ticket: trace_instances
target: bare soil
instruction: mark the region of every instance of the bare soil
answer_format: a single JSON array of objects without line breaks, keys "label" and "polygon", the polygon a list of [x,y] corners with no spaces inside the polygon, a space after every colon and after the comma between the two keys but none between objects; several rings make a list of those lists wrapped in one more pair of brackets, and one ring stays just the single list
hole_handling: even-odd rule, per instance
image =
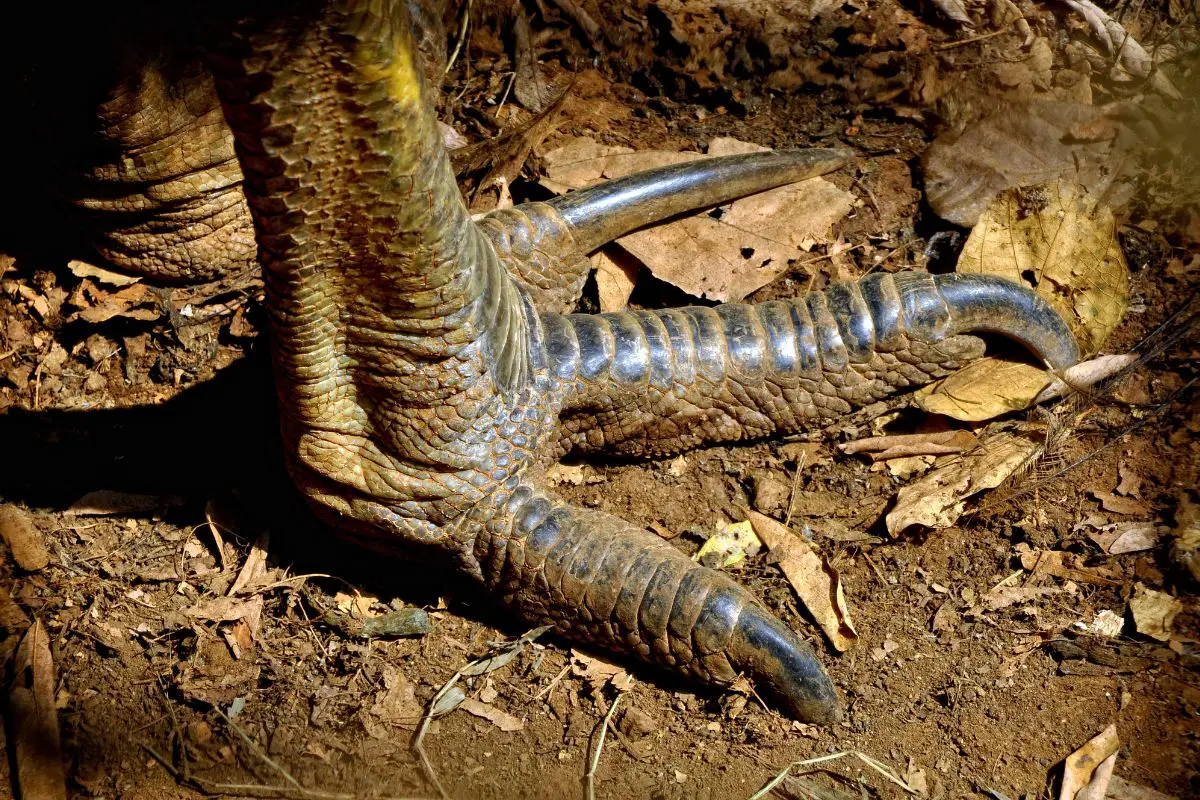
[{"label": "bare soil", "polygon": [[[82,279],[68,269],[70,228],[13,202],[0,266],[0,500],[25,508],[50,551],[50,565],[30,572],[0,557],[0,585],[9,592],[1,649],[7,659],[30,617],[46,625],[58,674],[56,694],[73,797],[195,797],[189,774],[232,796],[436,796],[409,744],[431,697],[466,663],[523,630],[449,575],[409,558],[383,559],[316,527],[290,492],[278,452],[258,284],[220,287],[192,307],[174,289],[157,295],[159,313],[99,322],[66,321]],[[666,463],[591,463],[558,489],[569,498],[667,534],[692,553],[718,520],[737,520],[743,503],[782,519],[781,498],[795,492],[793,523],[832,518],[869,539],[815,542],[845,580],[860,642],[840,656],[821,638],[768,554],[752,557],[732,571],[793,627],[807,632],[846,701],[846,720],[828,729],[795,724],[751,698],[688,686],[636,665],[594,774],[598,798],[746,798],[790,763],[851,749],[885,761],[931,798],[1049,796],[1057,763],[1112,722],[1121,738],[1117,775],[1175,797],[1200,796],[1200,602],[1165,538],[1155,550],[1105,557],[1079,522],[1150,519],[1170,530],[1200,478],[1195,336],[1171,316],[1194,298],[1200,278],[1200,205],[1162,178],[1127,208],[1120,234],[1133,271],[1132,309],[1106,350],[1124,352],[1152,336],[1165,345],[1090,408],[1058,453],[1068,470],[1048,481],[1032,476],[979,501],[958,527],[889,539],[880,521],[904,480],[834,447],[873,431],[844,423],[797,438],[819,443],[801,465],[783,441],[706,449]],[[943,123],[1015,92],[1058,97],[1084,73],[1064,44],[1079,28],[1060,7],[1018,3],[1035,30],[1055,43],[1054,85],[998,86],[994,66],[1020,59],[1021,36],[1011,31],[944,50],[940,46],[972,36],[928,6],[852,1],[810,20],[809,7],[775,0],[736,2],[578,3],[603,24],[594,38],[551,2],[527,2],[537,52],[552,81],[577,76],[554,133],[534,149],[513,189],[517,198],[538,197],[539,154],[571,135],[639,148],[700,149],[714,136],[730,135],[774,147],[849,145],[867,157],[832,179],[863,201],[837,231],[854,250],[793,269],[751,299],[792,296],[871,269],[925,268],[928,237],[946,229],[922,202],[919,156]],[[523,723],[513,731],[461,709],[433,722],[424,740],[431,763],[452,797],[580,797],[600,724],[617,691],[585,676],[567,643],[541,638],[509,665],[463,687]],[[475,142],[529,117],[506,93],[512,43],[505,11],[476,2],[471,37],[444,86],[442,115]],[[1096,641],[1071,629],[1107,609],[1122,615],[1137,582],[1182,599],[1173,646],[1133,634]],[[270,533],[260,619],[240,623],[195,617],[197,603],[223,596],[264,531]],[[321,615],[356,598],[369,615],[417,605],[430,611],[433,630],[420,638],[356,638]],[[1021,571],[1021,547],[1070,551],[1119,570],[1119,586],[1095,586]],[[1195,9],[1174,3],[1126,9],[1126,26],[1180,44],[1197,23]],[[857,760],[832,762],[817,782],[883,798],[904,793]],[[71,504],[97,489],[149,495],[144,508],[102,516],[70,513]],[[1067,590],[990,612],[978,600],[1005,580]],[[653,308],[695,301],[644,274],[632,303]],[[1122,482],[1141,516],[1107,510],[1096,493],[1113,493]],[[219,523],[228,547],[224,569],[205,516]],[[1096,77],[1096,103],[1116,96]],[[483,209],[496,192],[484,186],[474,197]]]}]

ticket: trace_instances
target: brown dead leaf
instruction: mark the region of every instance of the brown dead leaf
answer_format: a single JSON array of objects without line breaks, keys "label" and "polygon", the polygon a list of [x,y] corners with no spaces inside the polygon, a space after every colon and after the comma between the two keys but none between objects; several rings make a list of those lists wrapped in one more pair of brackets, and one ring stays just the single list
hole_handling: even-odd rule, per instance
[{"label": "brown dead leaf", "polygon": [[0,508],[0,536],[6,543],[14,561],[20,569],[29,572],[41,570],[49,564],[50,556],[41,533],[33,524],[28,514],[16,506],[3,504]]},{"label": "brown dead leaf", "polygon": [[1129,606],[1136,630],[1142,634],[1161,641],[1167,641],[1171,638],[1174,619],[1183,609],[1182,602],[1169,594],[1149,588],[1139,582],[1135,587],[1133,595],[1129,601]]},{"label": "brown dead leaf", "polygon": [[[617,244],[659,278],[692,295],[728,302],[742,299],[786,270],[790,261],[817,244],[830,242],[829,229],[853,207],[854,197],[821,178],[812,179],[747,197],[724,206],[718,215],[703,211],[664,224],[634,232],[617,240]],[[760,146],[721,139],[709,154],[665,151],[638,151],[602,145],[588,139],[578,139],[545,155],[548,178],[541,183],[558,193],[645,170],[725,154],[763,150]]]},{"label": "brown dead leaf", "polygon": [[424,708],[416,697],[414,685],[400,669],[390,664],[385,663],[382,668],[382,678],[386,690],[375,694],[375,702],[371,709],[371,713],[385,723],[408,728],[416,728],[424,714]]},{"label": "brown dead leaf", "polygon": [[1171,558],[1189,572],[1195,582],[1200,583],[1200,506],[1185,491],[1180,493],[1175,514],[1175,526],[1171,548]]},{"label": "brown dead leaf", "polygon": [[632,679],[623,667],[595,656],[588,655],[578,650],[572,649],[571,673],[575,676],[584,679],[594,694],[607,684],[611,684],[618,689],[625,690],[631,686]]},{"label": "brown dead leaf", "polygon": [[231,597],[240,593],[254,589],[260,582],[267,572],[266,563],[270,540],[270,529],[264,529],[259,535],[251,548],[250,552],[237,577],[227,593]]},{"label": "brown dead leaf", "polygon": [[940,381],[924,386],[915,393],[914,400],[923,410],[964,421],[982,421],[1027,408],[1051,382],[1051,374],[1040,368],[1023,363],[1007,361],[991,357],[983,357]]},{"label": "brown dead leaf", "polygon": [[39,619],[22,638],[11,666],[12,682],[8,685],[6,715],[8,724],[10,756],[15,773],[15,783],[21,797],[42,800],[66,800],[67,794],[55,699],[55,671],[47,633]]},{"label": "brown dead leaf", "polygon": [[21,606],[14,601],[6,585],[0,583],[0,630],[10,635],[18,633],[29,626],[30,621]]},{"label": "brown dead leaf", "polygon": [[150,495],[103,490],[86,493],[66,510],[67,515],[88,516],[98,516],[116,514],[144,514],[165,508],[183,505],[186,501],[182,497],[170,495]]},{"label": "brown dead leaf", "polygon": [[1088,537],[1100,547],[1106,554],[1115,555],[1153,549],[1157,544],[1163,531],[1154,522],[1125,522],[1106,525],[1093,532],[1088,532]]},{"label": "brown dead leaf", "polygon": [[834,648],[843,652],[850,648],[858,639],[844,594],[842,581],[838,572],[816,553],[803,539],[775,520],[749,509],[743,509],[752,524],[757,535],[778,559],[778,565],[801,601],[824,632]]},{"label": "brown dead leaf", "polygon": [[1020,554],[1021,567],[1033,573],[1043,573],[1064,579],[1082,583],[1105,586],[1121,586],[1122,572],[1113,566],[1087,566],[1084,558],[1078,555],[1062,551],[1031,550]]},{"label": "brown dead leaf", "polygon": [[524,9],[518,5],[512,29],[514,36],[514,58],[516,65],[513,89],[514,97],[528,110],[535,113],[542,111],[555,97],[555,88],[549,85],[538,63],[528,19]]},{"label": "brown dead leaf", "polygon": [[1153,510],[1146,504],[1131,497],[1122,497],[1111,492],[1092,491],[1091,493],[1100,503],[1105,510],[1118,514],[1134,516],[1149,516]]},{"label": "brown dead leaf", "polygon": [[131,285],[106,297],[94,306],[80,310],[75,316],[86,322],[97,324],[116,317],[124,317],[140,320],[154,320],[163,315],[156,306],[155,296],[149,288],[139,283]]},{"label": "brown dead leaf", "polygon": [[621,310],[626,307],[636,285],[640,264],[619,247],[609,249],[611,253],[601,250],[591,257],[592,265],[596,269],[595,278],[597,285],[600,309],[604,313]]},{"label": "brown dead leaf", "polygon": [[977,444],[978,440],[973,432],[966,430],[948,430],[925,433],[891,435],[868,437],[838,445],[838,449],[847,454],[867,452],[873,461],[910,457],[922,455],[939,455],[956,453],[968,450]]},{"label": "brown dead leaf", "polygon": [[[1108,783],[1120,744],[1115,725],[1109,725],[1106,729],[1066,758],[1064,762],[1064,772],[1059,796],[1059,800],[1102,800]],[[1086,790],[1085,796],[1080,794]]]},{"label": "brown dead leaf", "polygon": [[1002,431],[982,439],[980,445],[969,452],[948,457],[949,461],[899,491],[895,506],[885,519],[889,533],[894,536],[913,525],[941,528],[952,526],[965,510],[965,500],[979,492],[997,487],[1014,472],[1026,464],[1040,452],[1042,444],[1019,434]]},{"label": "brown dead leaf", "polygon": [[213,622],[232,622],[243,619],[260,619],[263,605],[263,599],[260,595],[246,600],[226,596],[205,599],[185,609],[183,613],[194,619]]},{"label": "brown dead leaf", "polygon": [[[940,217],[966,227],[974,227],[993,200],[1002,192],[1018,186],[1031,186],[1064,177],[1087,187],[1094,197],[1109,195],[1114,183],[1123,179],[1122,169],[1112,167],[1121,163],[1121,155],[1136,146],[1135,136],[1118,122],[1118,112],[1086,104],[1047,101],[1004,106],[960,131],[941,135],[927,150],[923,159],[929,203]],[[1098,137],[1090,132],[1099,127],[1104,133]]]},{"label": "brown dead leaf", "polygon": [[86,279],[90,278],[99,283],[119,288],[131,285],[140,281],[142,277],[123,274],[78,260],[70,260],[67,265],[68,270],[77,277]]},{"label": "brown dead leaf", "polygon": [[1060,593],[1064,590],[1058,586],[1028,587],[998,586],[990,591],[981,598],[982,606],[988,610],[995,611],[1015,605],[1029,602],[1044,597]]},{"label": "brown dead leaf", "polygon": [[1082,187],[1066,180],[1002,192],[986,209],[969,236],[956,268],[958,272],[993,274],[1029,284],[1064,318],[1079,342],[1084,357],[1094,355],[1122,319],[1129,302],[1129,270],[1116,237],[1116,225],[1111,209],[1102,205]]},{"label": "brown dead leaf", "polygon": [[525,726],[523,720],[503,710],[474,698],[467,698],[459,705],[462,709],[475,716],[488,720],[504,732],[513,732],[522,730]]}]

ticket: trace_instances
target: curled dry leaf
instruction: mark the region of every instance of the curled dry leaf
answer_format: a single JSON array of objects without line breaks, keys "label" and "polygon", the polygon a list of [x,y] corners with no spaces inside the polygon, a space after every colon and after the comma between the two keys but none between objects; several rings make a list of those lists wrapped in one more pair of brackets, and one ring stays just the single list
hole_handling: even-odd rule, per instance
[{"label": "curled dry leaf", "polygon": [[607,684],[611,684],[619,690],[625,691],[632,687],[632,679],[623,667],[596,656],[592,656],[573,649],[571,653],[572,657],[571,670],[572,674],[585,680],[594,694]]},{"label": "curled dry leaf", "polygon": [[[659,278],[692,295],[726,302],[742,299],[786,271],[789,263],[815,244],[831,242],[830,227],[849,212],[853,205],[853,196],[820,177],[733,201],[714,214],[706,210],[682,217],[670,223],[636,231],[617,240],[616,244]],[[707,155],[693,152],[639,151],[603,145],[589,139],[578,139],[544,155],[548,177],[542,185],[559,193],[644,170],[716,156],[765,150],[759,146],[727,139],[714,141]]]},{"label": "curled dry leaf", "polygon": [[620,310],[626,307],[636,285],[640,264],[619,247],[610,249],[612,254],[602,250],[591,256],[592,264],[596,271],[595,275],[601,312],[605,313]]},{"label": "curled dry leaf", "polygon": [[501,730],[507,732],[521,731],[525,726],[523,720],[497,707],[473,698],[466,698],[461,702],[460,707],[472,715],[488,720]]},{"label": "curled dry leaf", "polygon": [[127,275],[77,260],[70,260],[67,265],[68,270],[77,277],[85,279],[90,278],[97,282],[119,288],[139,282],[142,279],[138,276]]},{"label": "curled dry leaf", "polygon": [[878,436],[860,439],[838,445],[838,449],[847,454],[869,453],[872,460],[876,461],[925,455],[941,455],[957,453],[972,448],[979,440],[970,430],[948,430],[935,432]]},{"label": "curled dry leaf", "polygon": [[1116,55],[1121,69],[1133,78],[1139,80],[1148,80],[1155,90],[1172,99],[1180,99],[1181,95],[1169,79],[1158,69],[1154,59],[1136,39],[1117,21],[1089,0],[1062,0],[1066,5],[1078,13],[1088,24],[1108,56]]},{"label": "curled dry leaf", "polygon": [[998,275],[1031,285],[1066,320],[1085,355],[1092,355],[1100,348],[1123,317],[1129,302],[1129,269],[1115,235],[1116,224],[1111,209],[1102,205],[1083,187],[1069,180],[1004,192],[987,208],[968,238],[956,269],[960,272]]},{"label": "curled dry leaf", "polygon": [[801,538],[779,522],[762,514],[746,509],[746,513],[757,535],[778,559],[778,565],[801,601],[828,638],[832,646],[840,652],[844,652],[858,640],[846,600],[840,575]]},{"label": "curled dry leaf", "polygon": [[1042,573],[1077,582],[1105,586],[1120,586],[1122,574],[1119,569],[1109,566],[1087,566],[1085,559],[1075,554],[1061,551],[1032,550],[1020,554],[1020,561],[1023,568],[1034,573]]},{"label": "curled dry leaf", "polygon": [[47,633],[39,619],[26,633],[18,647],[11,666],[12,680],[8,686],[5,714],[8,723],[10,762],[15,772],[15,783],[21,797],[42,800],[66,800],[67,794],[55,699],[55,671]]},{"label": "curled dry leaf", "polygon": [[1161,531],[1155,523],[1146,521],[1135,522],[1113,523],[1088,534],[1089,538],[1107,554],[1116,555],[1153,549],[1158,543]]},{"label": "curled dry leaf", "polygon": [[[1110,725],[1098,735],[1067,757],[1064,762],[1064,773],[1058,800],[1102,800],[1120,744],[1115,725]],[[1085,790],[1089,791],[1082,798],[1079,794]]]},{"label": "curled dry leaf", "polygon": [[936,529],[952,526],[964,511],[967,498],[982,491],[997,487],[1014,472],[1030,461],[1041,451],[1042,445],[1029,437],[1009,432],[999,432],[981,440],[980,445],[969,452],[949,457],[949,461],[899,491],[895,507],[886,517],[887,529],[893,537],[914,524]]},{"label": "curled dry leaf", "polygon": [[1183,608],[1182,603],[1169,594],[1149,588],[1138,582],[1128,605],[1133,618],[1135,628],[1139,633],[1161,641],[1167,641],[1171,638],[1174,619]]},{"label": "curled dry leaf", "polygon": [[7,545],[13,560],[21,570],[28,572],[38,571],[46,567],[50,561],[50,556],[41,533],[33,524],[28,514],[18,507],[11,505],[2,505],[0,509],[0,536]]}]

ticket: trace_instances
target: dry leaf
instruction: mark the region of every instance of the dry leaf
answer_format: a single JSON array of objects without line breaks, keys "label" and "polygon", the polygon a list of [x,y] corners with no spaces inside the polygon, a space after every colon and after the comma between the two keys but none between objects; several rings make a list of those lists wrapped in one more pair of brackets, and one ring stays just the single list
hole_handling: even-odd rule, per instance
[{"label": "dry leaf", "polygon": [[1124,515],[1139,516],[1146,516],[1152,514],[1152,509],[1146,504],[1138,500],[1128,497],[1123,497],[1110,492],[1092,491],[1091,493],[1101,504],[1106,511]]},{"label": "dry leaf", "polygon": [[1069,367],[1063,372],[1062,377],[1053,376],[1049,384],[1032,402],[1038,404],[1067,395],[1075,391],[1085,390],[1135,364],[1140,359],[1137,354],[1130,353],[1100,356]]},{"label": "dry leaf", "polygon": [[[692,295],[726,302],[740,300],[787,270],[789,261],[818,243],[830,241],[829,229],[853,207],[854,197],[819,177],[733,201],[715,214],[706,210],[624,236],[615,243],[659,278]],[[726,154],[764,150],[759,146],[727,139],[716,141],[708,154],[661,151],[631,151],[627,148],[605,146],[588,139],[579,139],[544,155],[548,177],[542,184],[556,193],[591,185],[602,179],[615,179],[639,171]]]},{"label": "dry leaf", "polygon": [[[1117,112],[1082,103],[1036,102],[1018,105],[1006,105],[960,131],[940,135],[923,156],[926,189],[931,206],[939,216],[964,227],[974,227],[986,209],[1000,193],[1017,186],[1029,186],[1066,177],[1088,187],[1094,196],[1113,196],[1113,183],[1122,179],[1121,156],[1136,146],[1132,132],[1117,121]],[[1105,128],[1104,136],[1087,135],[1095,128]]]},{"label": "dry leaf", "polygon": [[1158,69],[1153,58],[1135,38],[1118,22],[1089,0],[1062,0],[1066,5],[1084,17],[1108,56],[1117,55],[1121,69],[1137,80],[1148,80],[1155,90],[1172,99],[1181,99],[1180,93],[1167,77]]},{"label": "dry leaf", "polygon": [[127,275],[77,260],[70,260],[67,265],[68,270],[77,277],[93,279],[99,283],[119,288],[139,282],[142,277]]},{"label": "dry leaf", "polygon": [[1083,355],[1090,356],[1100,348],[1123,317],[1129,301],[1129,269],[1115,235],[1116,224],[1111,209],[1098,203],[1084,188],[1072,182],[1064,181],[1003,192],[984,212],[968,238],[956,268],[958,272],[992,274],[1033,285],[1036,291],[1062,316],[1078,340]]},{"label": "dry leaf", "polygon": [[986,609],[994,611],[1063,592],[1060,586],[1028,587],[998,586],[990,591],[981,598],[981,603]]},{"label": "dry leaf", "polygon": [[942,380],[922,387],[914,396],[915,403],[924,410],[964,421],[982,421],[1027,408],[1051,382],[1051,374],[1044,370],[1027,364],[986,357],[968,365]]},{"label": "dry leaf", "polygon": [[195,619],[214,622],[233,622],[244,618],[256,620],[260,618],[263,604],[263,597],[259,596],[245,600],[226,596],[206,599],[184,609],[183,613]]},{"label": "dry leaf", "polygon": [[1200,583],[1200,504],[1195,503],[1185,492],[1180,495],[1175,515],[1176,522],[1171,549],[1171,558],[1185,568],[1195,581]]},{"label": "dry leaf", "polygon": [[49,564],[50,556],[45,546],[42,534],[33,524],[28,514],[18,507],[11,505],[2,505],[0,509],[0,536],[6,543],[13,559],[19,568],[27,572],[33,572],[43,569]]},{"label": "dry leaf", "polygon": [[1093,621],[1086,626],[1086,630],[1093,635],[1108,638],[1119,636],[1124,626],[1124,621],[1122,617],[1109,609],[1104,609],[1097,613]]},{"label": "dry leaf", "polygon": [[1140,633],[1160,641],[1167,641],[1171,638],[1173,621],[1183,607],[1179,600],[1167,593],[1151,589],[1138,582],[1135,586],[1133,595],[1129,601],[1129,607],[1133,618],[1135,629]]},{"label": "dry leaf", "polygon": [[459,707],[473,715],[487,720],[491,722],[503,731],[510,732],[519,731],[524,728],[524,721],[496,707],[473,698],[465,698]]},{"label": "dry leaf", "polygon": [[940,455],[956,453],[968,450],[976,445],[978,440],[973,432],[965,430],[948,430],[925,433],[890,435],[869,437],[838,445],[838,449],[847,454],[869,452],[873,461],[885,460],[925,455]]},{"label": "dry leaf", "polygon": [[619,248],[609,248],[612,252],[612,256],[604,250],[599,251],[591,257],[592,265],[596,270],[595,277],[598,292],[600,309],[604,313],[621,310],[626,307],[635,287],[640,268],[640,264]]},{"label": "dry leaf", "polygon": [[[1064,762],[1064,771],[1059,800],[1102,800],[1112,770],[1112,763],[1110,759],[1114,760],[1120,744],[1115,725],[1110,725],[1106,729],[1066,758]],[[1088,789],[1088,795],[1080,797],[1080,792]],[[1094,780],[1103,785],[1092,787]]]},{"label": "dry leaf", "polygon": [[115,514],[143,514],[169,507],[183,505],[186,501],[182,497],[170,495],[150,495],[103,490],[87,493],[68,508],[66,513],[70,515],[87,516],[95,516]]},{"label": "dry leaf", "polygon": [[375,702],[370,712],[384,723],[415,728],[423,715],[423,707],[416,697],[414,685],[398,668],[385,662],[382,668],[382,678],[386,690],[375,694]]},{"label": "dry leaf", "polygon": [[623,667],[598,657],[588,655],[573,649],[571,671],[574,676],[582,678],[588,683],[593,693],[597,692],[604,686],[611,683],[615,687],[624,690],[629,688],[631,684],[631,678]]},{"label": "dry leaf", "polygon": [[256,539],[244,564],[233,584],[226,594],[230,596],[255,588],[266,573],[266,562],[270,539],[270,530],[265,528]]},{"label": "dry leaf", "polygon": [[985,439],[974,450],[951,458],[950,462],[933,470],[915,482],[904,487],[898,493],[895,508],[885,517],[889,533],[894,536],[912,525],[939,528],[952,526],[964,511],[967,498],[982,491],[996,487],[1040,452],[1041,444],[1023,436],[1007,432],[1001,432]]},{"label": "dry leaf", "polygon": [[801,538],[777,521],[759,513],[744,509],[757,535],[778,559],[778,565],[802,602],[824,632],[835,649],[843,653],[857,641],[858,635],[849,612],[840,575]]},{"label": "dry leaf", "polygon": [[712,568],[728,568],[739,563],[749,555],[755,555],[760,547],[760,541],[755,534],[755,530],[749,522],[742,522],[730,524],[718,519],[715,526],[716,532],[706,540],[697,553],[693,555],[693,560]]},{"label": "dry leaf", "polygon": [[1113,566],[1087,566],[1084,558],[1076,554],[1060,551],[1033,550],[1020,554],[1020,561],[1023,568],[1034,573],[1044,573],[1068,580],[1102,586],[1121,586],[1122,572]]},{"label": "dry leaf", "polygon": [[1105,796],[1110,800],[1177,800],[1176,798],[1143,786],[1131,783],[1114,774],[1111,779]]},{"label": "dry leaf", "polygon": [[38,619],[23,637],[11,665],[12,680],[8,687],[5,714],[8,725],[10,762],[15,770],[15,783],[21,797],[40,800],[66,800],[67,794],[55,699],[55,671],[46,630]]},{"label": "dry leaf", "polygon": [[1152,549],[1156,546],[1160,537],[1160,529],[1152,522],[1127,522],[1106,525],[1094,532],[1088,533],[1088,537],[1100,547],[1107,554],[1115,555]]}]

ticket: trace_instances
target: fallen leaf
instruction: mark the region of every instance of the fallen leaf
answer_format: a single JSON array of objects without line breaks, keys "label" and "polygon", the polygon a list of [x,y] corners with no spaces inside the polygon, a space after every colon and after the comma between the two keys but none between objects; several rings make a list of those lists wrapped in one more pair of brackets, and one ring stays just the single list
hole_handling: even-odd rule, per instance
[{"label": "fallen leaf", "polygon": [[[1064,762],[1064,772],[1058,800],[1102,800],[1120,744],[1115,725],[1110,725],[1091,740],[1067,757]],[[1089,793],[1084,796],[1079,796],[1084,789]]]},{"label": "fallen leaf", "polygon": [[203,600],[185,609],[184,614],[195,619],[214,622],[232,622],[246,618],[260,619],[263,605],[263,599],[261,595],[246,600],[232,597],[215,597]]},{"label": "fallen leaf", "polygon": [[803,604],[826,635],[833,647],[843,653],[856,642],[858,638],[845,597],[841,576],[801,538],[777,521],[755,511],[744,509],[758,537],[777,558],[779,567]]},{"label": "fallen leaf", "polygon": [[973,432],[966,430],[948,430],[935,432],[869,437],[838,445],[838,449],[847,454],[866,452],[871,454],[872,460],[882,460],[923,455],[941,455],[955,453],[970,449],[979,441]]},{"label": "fallen leaf", "polygon": [[549,85],[538,64],[527,15],[518,4],[516,16],[512,26],[514,37],[514,58],[516,65],[513,89],[513,94],[523,107],[535,113],[542,111],[554,98],[556,93],[553,87]]},{"label": "fallen leaf", "polygon": [[0,630],[12,635],[20,632],[27,628],[30,621],[21,606],[14,601],[6,585],[0,583]]},{"label": "fallen leaf", "polygon": [[882,642],[880,647],[871,650],[870,655],[873,661],[880,662],[884,661],[894,652],[899,649],[900,645],[888,637]]},{"label": "fallen leaf", "polygon": [[[1138,81],[1148,81],[1155,90],[1172,99],[1181,99],[1180,93],[1165,74],[1158,69],[1154,59],[1136,39],[1118,22],[1089,0],[1063,0],[1066,5],[1079,13],[1092,29],[1095,36],[1100,42],[1107,56],[1116,55],[1121,69]],[[1118,68],[1114,64],[1113,72]]]},{"label": "fallen leaf", "polygon": [[[819,177],[736,200],[715,212],[701,211],[623,236],[615,243],[649,269],[653,275],[694,296],[726,302],[740,300],[787,270],[789,263],[816,244],[830,242],[830,228],[853,208],[854,196]],[[733,153],[758,151],[766,148],[726,139],[716,142],[707,154],[664,151],[638,151],[601,145],[589,139],[578,139],[544,155],[548,177],[542,185],[558,193],[649,169]]]},{"label": "fallen leaf", "polygon": [[39,571],[49,564],[50,556],[41,533],[33,524],[28,514],[18,507],[11,505],[1,505],[0,510],[0,536],[7,545],[14,561],[20,569],[29,572]]},{"label": "fallen leaf", "polygon": [[1138,582],[1135,586],[1133,595],[1129,601],[1129,608],[1133,618],[1135,629],[1140,633],[1160,641],[1168,641],[1171,637],[1173,620],[1182,610],[1183,606],[1179,600],[1167,593],[1151,589]]},{"label": "fallen leaf", "polygon": [[465,698],[461,704],[461,708],[471,714],[491,722],[503,731],[508,732],[521,731],[524,727],[524,721],[503,710],[474,698]]},{"label": "fallen leaf", "polygon": [[640,264],[619,248],[610,248],[612,255],[602,249],[591,257],[592,264],[596,271],[595,275],[601,312],[606,313],[620,310],[626,307],[635,287],[638,274],[640,270]]},{"label": "fallen leaf", "polygon": [[965,500],[982,491],[996,487],[1040,452],[1042,445],[1024,436],[1008,432],[999,432],[982,440],[980,445],[971,451],[951,457],[950,463],[936,468],[918,480],[902,488],[898,493],[895,508],[886,516],[886,527],[893,537],[914,524],[937,529],[952,526],[965,510]]},{"label": "fallen leaf", "polygon": [[1126,522],[1106,525],[1096,531],[1088,533],[1088,537],[1100,547],[1107,554],[1115,555],[1152,549],[1157,545],[1160,537],[1160,528],[1152,522]]},{"label": "fallen leaf", "polygon": [[[1000,193],[1018,186],[1031,186],[1064,177],[1088,187],[1093,196],[1112,196],[1114,184],[1124,179],[1121,156],[1137,147],[1136,136],[1118,121],[1119,111],[1100,108],[1089,104],[1040,101],[1015,105],[1007,104],[961,130],[940,135],[922,156],[928,201],[936,214],[963,227],[973,227]],[[1105,128],[1103,135],[1089,135],[1092,128]]]},{"label": "fallen leaf", "polygon": [[1068,580],[1102,586],[1121,586],[1122,572],[1113,566],[1087,566],[1084,558],[1075,554],[1062,551],[1031,550],[1020,554],[1020,561],[1023,568],[1034,573],[1043,573]]},{"label": "fallen leaf", "polygon": [[149,495],[106,490],[99,490],[86,494],[74,503],[66,510],[67,514],[81,516],[96,516],[118,514],[143,514],[169,507],[181,506],[186,502],[184,498],[172,495]]},{"label": "fallen leaf", "polygon": [[607,684],[611,684],[620,689],[625,689],[629,688],[631,678],[623,667],[595,656],[591,656],[574,649],[570,652],[572,656],[571,673],[575,676],[581,678],[587,682],[593,693],[597,692]]},{"label": "fallen leaf", "polygon": [[1029,284],[1066,320],[1085,357],[1096,353],[1122,318],[1129,302],[1129,269],[1117,240],[1114,213],[1074,182],[1063,181],[1004,191],[985,210],[966,241],[956,269],[959,273],[993,274]]},{"label": "fallen leaf", "polygon": [[1152,513],[1152,509],[1146,504],[1138,500],[1128,497],[1122,497],[1110,492],[1092,491],[1091,493],[1100,503],[1105,510],[1124,515],[1146,516]]},{"label": "fallen leaf", "polygon": [[5,717],[8,724],[10,762],[15,770],[15,784],[21,797],[42,800],[65,800],[67,793],[55,698],[55,671],[47,632],[38,619],[23,637],[11,664],[12,681],[8,684]]},{"label": "fallen leaf", "polygon": [[755,555],[760,547],[760,542],[752,525],[748,521],[730,524],[718,520],[716,524],[716,532],[706,540],[697,553],[693,556],[693,560],[713,568],[727,568],[738,564],[749,555]]},{"label": "fallen leaf", "polygon": [[93,279],[99,283],[119,288],[139,282],[142,277],[123,274],[78,260],[70,260],[67,265],[68,270],[77,277]]},{"label": "fallen leaf", "polygon": [[264,529],[259,535],[254,543],[248,556],[227,594],[231,596],[256,588],[266,574],[267,570],[266,565],[267,553],[270,541],[270,529]]},{"label": "fallen leaf", "polygon": [[1176,524],[1174,529],[1170,555],[1173,560],[1185,568],[1196,582],[1200,583],[1200,506],[1185,491],[1180,494],[1175,515]]},{"label": "fallen leaf", "polygon": [[987,609],[993,611],[1019,604],[1060,593],[1064,590],[1059,586],[1026,587],[1000,586],[991,590],[981,598],[982,605]]},{"label": "fallen leaf", "polygon": [[915,393],[914,400],[923,410],[964,421],[981,421],[1028,408],[1050,383],[1052,376],[1045,370],[1031,365],[988,357],[983,357],[938,382],[924,386]]}]

